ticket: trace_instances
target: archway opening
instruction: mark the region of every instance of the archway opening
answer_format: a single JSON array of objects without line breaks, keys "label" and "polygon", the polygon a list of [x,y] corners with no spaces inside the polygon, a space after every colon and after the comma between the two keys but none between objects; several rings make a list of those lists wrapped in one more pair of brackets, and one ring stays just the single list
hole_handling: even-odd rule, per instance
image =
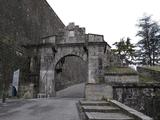
[{"label": "archway opening", "polygon": [[73,55],[69,55],[65,56],[59,60],[55,67],[55,87],[56,95],[60,97],[84,97],[85,82],[87,81],[88,75],[88,71],[87,62],[82,59],[81,57]]}]

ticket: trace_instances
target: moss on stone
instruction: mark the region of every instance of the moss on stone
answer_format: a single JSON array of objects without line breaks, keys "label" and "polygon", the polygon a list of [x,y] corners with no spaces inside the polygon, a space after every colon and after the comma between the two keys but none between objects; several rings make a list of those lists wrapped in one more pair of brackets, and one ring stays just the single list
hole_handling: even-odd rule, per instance
[{"label": "moss on stone", "polygon": [[137,72],[133,69],[129,67],[107,67],[105,70],[105,74],[137,74]]},{"label": "moss on stone", "polygon": [[157,71],[160,71],[160,66],[142,66],[145,68]]}]

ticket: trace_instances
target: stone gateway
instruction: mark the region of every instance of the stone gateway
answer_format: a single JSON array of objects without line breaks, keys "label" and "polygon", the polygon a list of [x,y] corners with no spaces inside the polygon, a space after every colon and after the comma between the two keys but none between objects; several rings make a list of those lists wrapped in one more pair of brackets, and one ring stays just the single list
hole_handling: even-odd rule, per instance
[{"label": "stone gateway", "polygon": [[[83,61],[87,63],[87,79],[86,83],[99,83],[103,81],[103,69],[105,65],[106,67],[106,60],[107,54],[112,51],[111,50],[110,46],[104,41],[104,39],[103,35],[91,34],[86,34],[85,32],[85,28],[82,28],[78,26],[73,23],[71,23],[63,29],[60,30],[57,35],[47,36],[48,37],[43,37],[41,43],[39,44],[33,45],[33,44],[29,46],[30,50],[36,54],[38,59],[35,59],[35,56],[32,56],[30,66],[34,72],[37,61],[39,61],[39,87],[38,94],[48,96],[48,97],[55,96],[55,85],[56,87],[55,75],[61,68],[63,65],[64,58],[67,56],[76,56],[83,60]],[[58,65],[58,64],[61,60],[61,64]]]}]

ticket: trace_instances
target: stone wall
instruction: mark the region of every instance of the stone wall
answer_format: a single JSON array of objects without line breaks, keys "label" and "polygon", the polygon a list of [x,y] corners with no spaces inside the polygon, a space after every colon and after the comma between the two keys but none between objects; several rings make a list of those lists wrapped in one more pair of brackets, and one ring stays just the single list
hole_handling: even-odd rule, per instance
[{"label": "stone wall", "polygon": [[160,108],[159,110],[160,104],[160,84],[153,83],[137,84],[138,83],[133,84],[129,84],[125,83],[127,84],[122,84],[114,85],[113,88],[113,99],[117,100],[141,112],[142,112],[147,115],[155,118],[155,120],[159,120],[160,116]]},{"label": "stone wall", "polygon": [[141,67],[137,67],[137,71],[138,71],[140,75],[148,79],[160,82],[160,71],[156,70],[158,71],[154,70],[150,69],[151,68]]},{"label": "stone wall", "polygon": [[88,34],[87,36],[88,42],[88,47],[87,45],[88,51],[88,83],[93,83],[93,84],[97,83],[101,83],[103,81],[104,77],[104,73],[103,71],[105,60],[106,51],[109,50],[110,50],[110,46],[104,41],[104,39],[103,35],[92,34]]},{"label": "stone wall", "polygon": [[[85,29],[83,28],[77,27],[79,26],[74,25],[74,23],[71,23],[63,29],[60,30],[57,35],[50,36],[43,38],[43,43],[38,46],[41,46],[38,53],[41,55],[40,70],[40,93],[44,93],[48,95],[46,96],[54,96],[55,94],[55,90],[60,90],[60,89],[68,87],[74,83],[85,82],[86,80],[78,78],[79,79],[77,79],[73,77],[77,77],[72,74],[73,75],[72,78],[68,78],[63,81],[64,80],[59,78],[64,78],[64,74],[65,75],[68,73],[73,71],[72,69],[70,72],[70,68],[64,68],[62,64],[60,63],[64,63],[64,59],[68,56],[74,56],[78,57],[85,62],[87,62],[87,53],[84,49],[85,43]],[[67,72],[63,71],[63,73],[58,75],[56,72],[57,72],[59,68],[59,66],[61,70],[68,70]],[[85,65],[86,69],[85,71],[87,71],[87,65]],[[76,69],[76,65],[74,63],[74,69],[75,67]],[[69,62],[69,61],[67,62],[69,66]],[[69,75],[65,76],[68,77],[69,77]],[[74,62],[72,61],[74,60],[70,61],[71,62]],[[73,65],[72,63],[70,63],[71,64]],[[75,69],[74,72],[76,71]],[[59,83],[59,88],[58,86]]]},{"label": "stone wall", "polygon": [[[85,67],[85,70],[87,74],[87,76],[86,80],[79,80],[79,78],[77,78],[77,82],[75,78],[69,78],[73,80],[73,81],[64,80],[64,87],[66,87],[71,84],[69,83],[78,83],[78,81],[82,82],[95,83],[100,83],[101,80],[103,80],[103,69],[105,61],[104,57],[106,52],[110,47],[104,40],[103,35],[91,34],[86,34],[85,32],[85,28],[79,26],[74,24],[75,23],[71,23],[63,29],[59,30],[58,35],[49,36],[44,38],[41,44],[37,45],[39,49],[39,53],[41,57],[40,68],[40,93],[46,93],[50,95],[48,96],[54,95],[53,92],[55,89],[56,83],[55,74],[57,67],[63,68],[61,63],[63,63],[65,59],[65,57],[70,56],[74,56],[78,57],[87,63]],[[57,79],[57,83],[60,82],[62,86],[62,80],[58,81]],[[66,73],[64,74],[68,73],[70,72],[64,72]],[[76,65],[74,68],[76,69]],[[57,77],[60,78],[61,76]],[[56,89],[59,90],[59,88]],[[50,58],[52,59],[47,59]]]},{"label": "stone wall", "polygon": [[56,42],[57,44],[72,43],[85,43],[85,28],[83,27],[79,27],[78,25],[74,25],[76,24],[72,22],[70,24],[69,22],[69,26],[68,24],[63,30],[62,28],[60,32],[59,30],[58,36]]},{"label": "stone wall", "polygon": [[9,39],[13,39],[17,41],[17,44],[32,43],[39,42],[40,38],[46,36],[52,35],[57,33],[59,29],[60,29],[64,28],[64,24],[62,22],[58,17],[56,14],[49,5],[46,0],[0,0],[0,27],[0,38],[2,37],[6,37]]},{"label": "stone wall", "polygon": [[117,75],[119,74],[115,75],[105,75],[105,83],[112,83],[110,84],[114,83],[112,84],[117,83],[134,83],[139,82],[139,76],[135,74],[131,75],[123,74]]},{"label": "stone wall", "polygon": [[39,93],[44,93],[48,94],[45,96],[54,96],[55,94],[54,85],[55,87],[54,81],[55,73],[54,68],[55,70],[54,65],[54,57],[53,53],[52,48],[44,48],[46,47],[42,48],[39,51],[40,55],[41,53],[40,64],[40,73],[39,88]]},{"label": "stone wall", "polygon": [[85,93],[85,98],[88,100],[101,100],[105,98],[112,99],[113,97],[113,91],[111,86],[104,84],[86,84]]},{"label": "stone wall", "polygon": [[29,99],[37,97],[36,96],[36,91],[34,89],[34,84],[25,84],[27,85],[22,85],[19,87],[19,91],[18,96],[23,97],[21,98]]},{"label": "stone wall", "polygon": [[139,82],[139,77],[136,71],[132,69],[129,67],[122,67],[118,66],[120,67],[114,66],[107,66],[105,69],[105,75],[104,73],[105,83],[109,84],[122,83],[135,83]]},{"label": "stone wall", "polygon": [[[19,52],[20,52],[24,53],[24,57],[25,56],[32,57],[31,60],[36,56],[30,55],[34,53],[33,49],[29,49],[32,51],[27,55],[25,54],[25,49],[22,48],[21,45],[36,44],[40,42],[42,37],[47,36],[54,35],[58,33],[59,29],[63,29],[65,26],[53,10],[49,5],[46,0],[0,0],[0,41],[4,41],[5,42],[10,41],[11,43],[11,49],[13,46],[16,51],[18,47]],[[27,68],[25,64],[22,65],[22,61],[18,63],[13,63],[15,64],[14,69],[23,68],[20,70],[23,71],[23,69],[28,68],[29,64],[27,62]],[[24,80],[20,79],[21,84],[25,84],[24,81],[28,83],[28,82],[32,83],[35,82],[29,79],[30,76],[25,74],[22,78],[28,77]],[[30,75],[34,75],[32,77],[36,74],[32,73],[28,69],[24,72],[27,73],[31,73]],[[11,81],[10,80],[7,84],[8,87]],[[9,76],[12,80],[12,75],[6,75]],[[18,68],[17,67],[15,68],[15,66],[17,66],[17,64],[19,65]],[[9,49],[5,50],[9,52],[10,53]],[[13,72],[12,70],[10,74],[14,73]],[[39,73],[38,71],[37,76],[35,77],[37,77]],[[11,58],[10,56],[7,58]],[[24,51],[21,50],[23,49]],[[25,58],[28,59],[27,57]]]}]

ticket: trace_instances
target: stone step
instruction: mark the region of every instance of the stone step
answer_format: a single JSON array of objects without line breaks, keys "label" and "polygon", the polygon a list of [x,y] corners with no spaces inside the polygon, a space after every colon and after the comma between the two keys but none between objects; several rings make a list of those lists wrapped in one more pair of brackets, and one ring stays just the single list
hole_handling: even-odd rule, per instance
[{"label": "stone step", "polygon": [[108,113],[94,112],[87,112],[85,113],[88,120],[134,120],[134,118],[128,116],[122,113]]},{"label": "stone step", "polygon": [[115,100],[109,100],[108,102],[104,101],[80,101],[79,104],[79,109],[81,113],[82,118],[86,120],[138,120],[153,120],[153,119],[133,109]]},{"label": "stone step", "polygon": [[109,102],[103,101],[80,101],[81,106],[82,105],[89,106],[106,106],[110,105]]},{"label": "stone step", "polygon": [[109,106],[82,106],[83,111],[86,112],[108,112],[109,113],[114,112],[118,112],[121,110],[117,107]]}]

